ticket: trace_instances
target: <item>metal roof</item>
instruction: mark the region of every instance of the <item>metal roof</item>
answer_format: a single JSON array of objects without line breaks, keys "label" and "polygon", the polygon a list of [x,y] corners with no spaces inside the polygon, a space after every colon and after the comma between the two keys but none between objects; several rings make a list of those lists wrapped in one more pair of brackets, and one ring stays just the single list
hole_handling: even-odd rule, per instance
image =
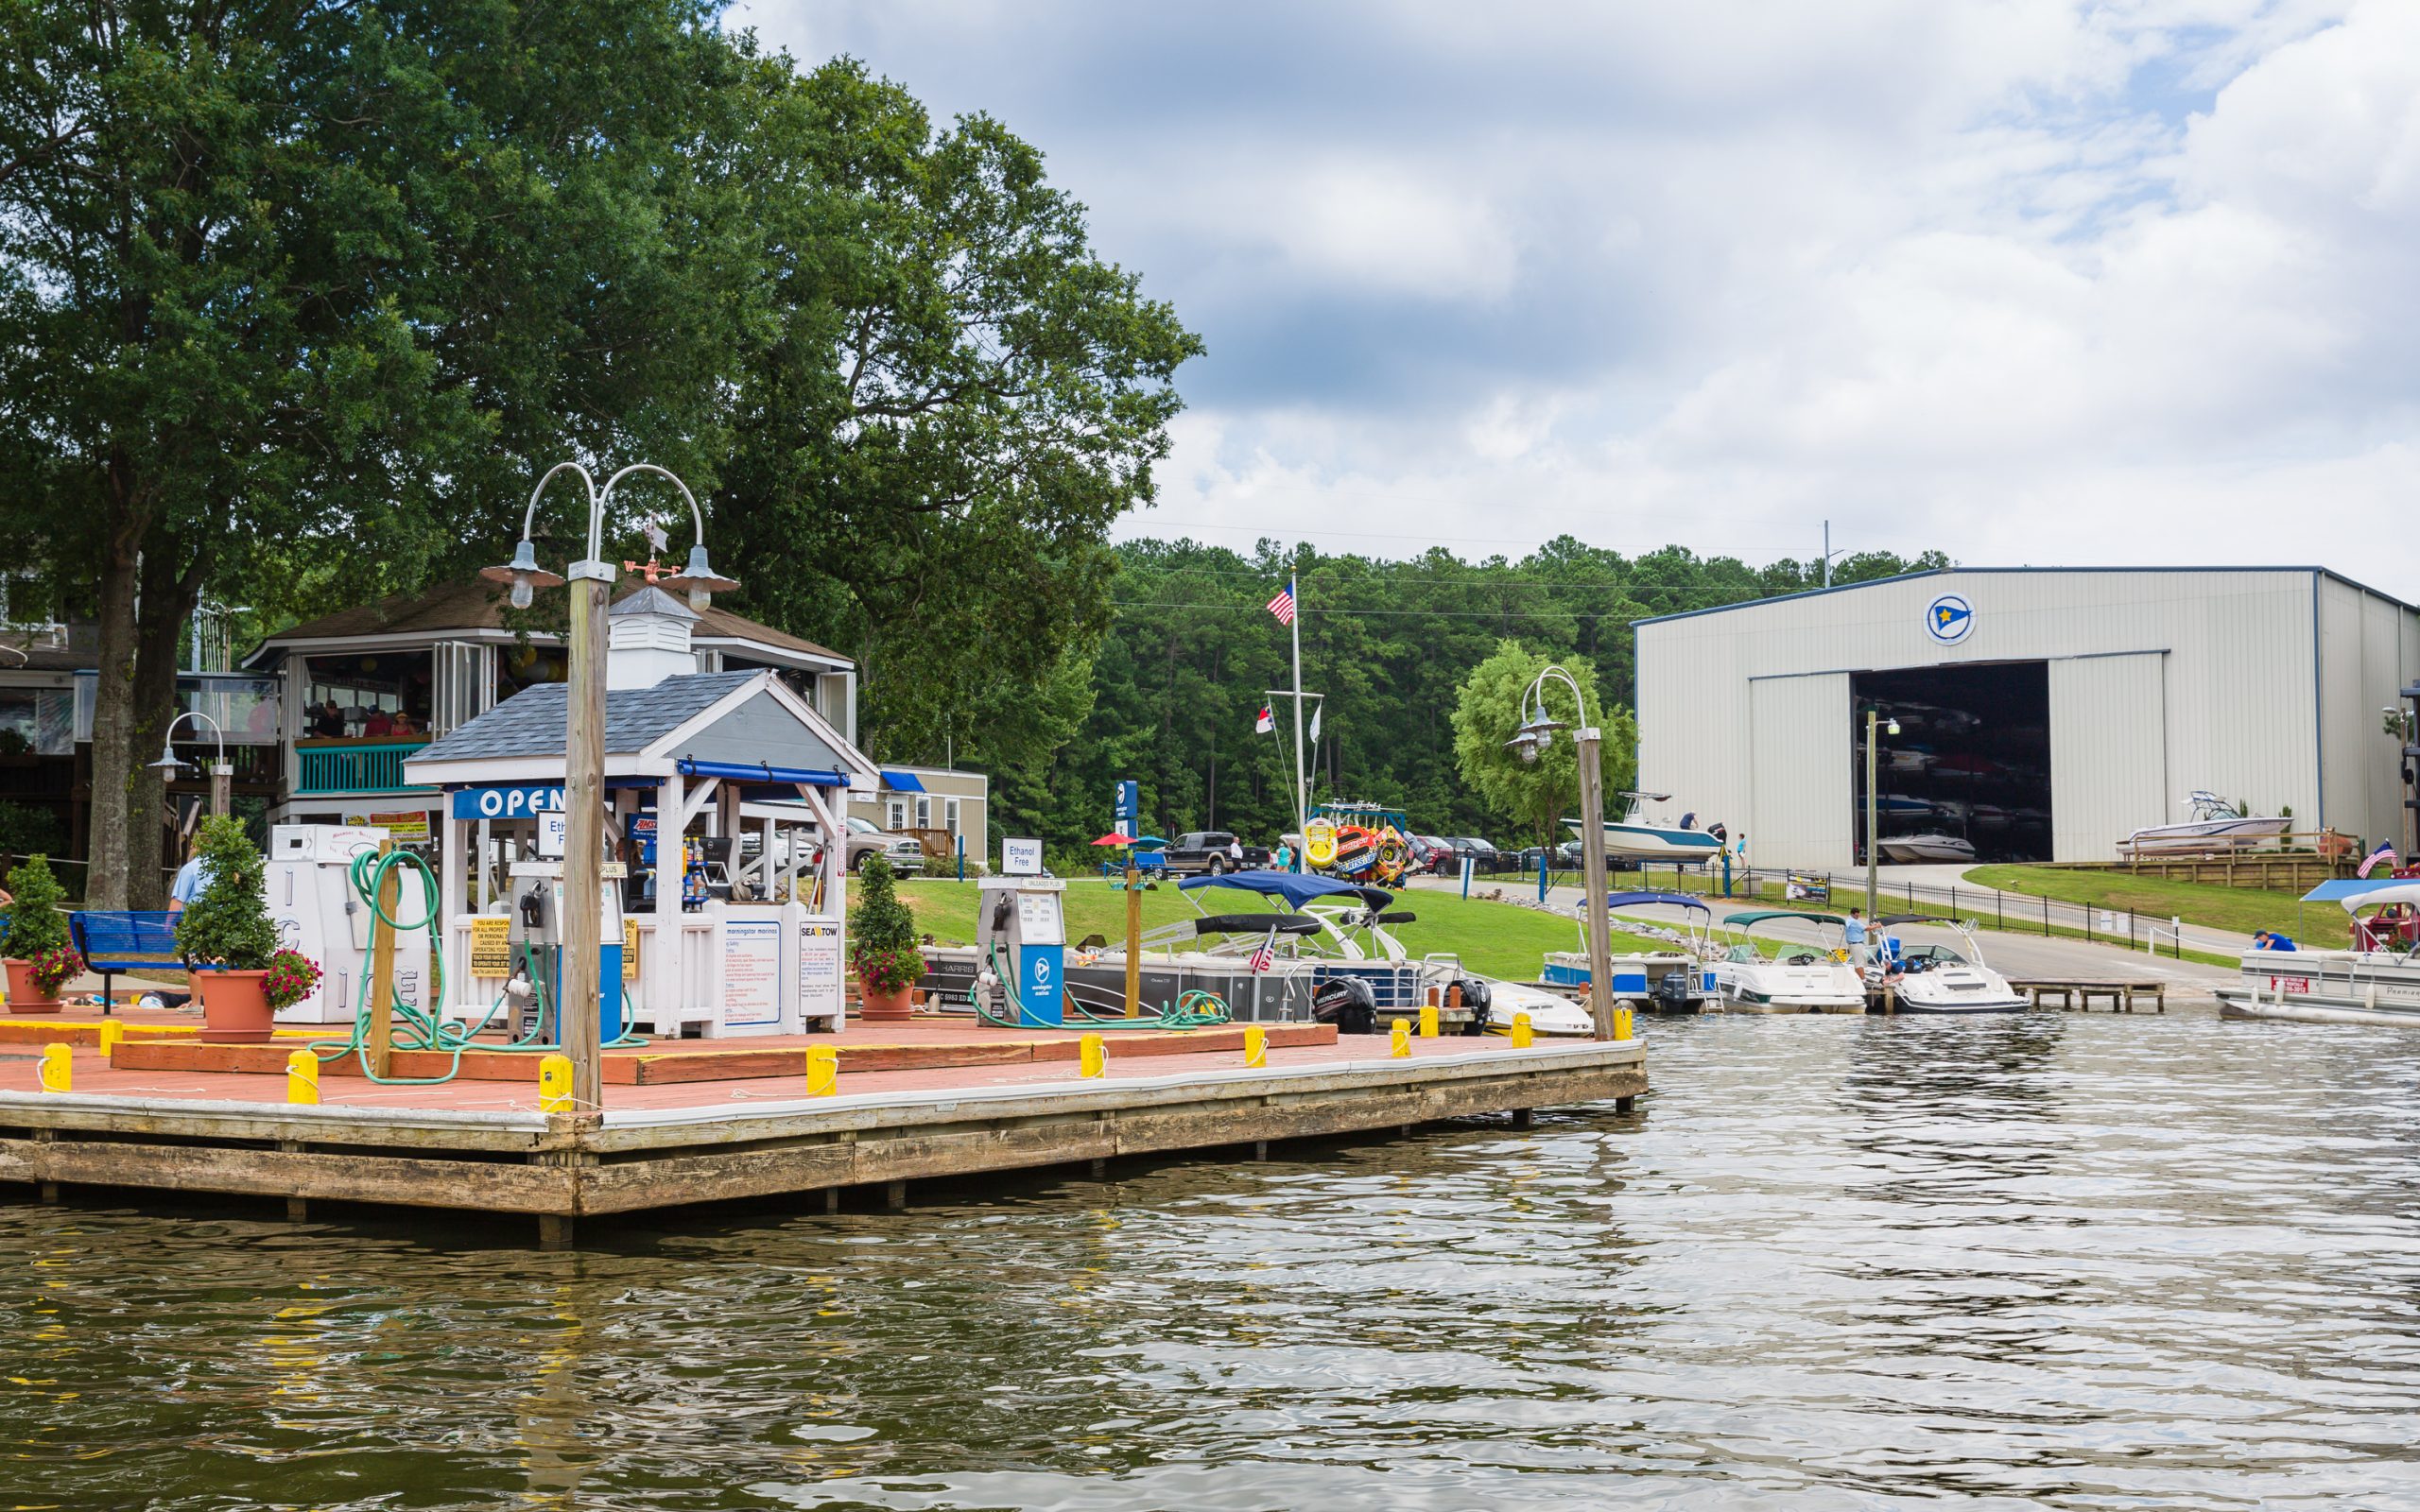
[{"label": "metal roof", "polygon": [[[413,764],[562,755],[566,747],[568,685],[549,683],[527,688],[411,756]],[[752,670],[671,677],[647,688],[607,691],[604,754],[634,756],[762,674]]]},{"label": "metal roof", "polygon": [[2325,567],[2308,565],[2221,565],[2216,566],[2083,566],[1955,567],[1898,575],[1789,593],[1741,599],[1733,603],[1642,618],[1629,622],[1634,627],[1668,622],[1928,578],[1971,575],[2075,575],[2205,573],[2289,573],[2325,576],[2409,610],[2415,607]]}]

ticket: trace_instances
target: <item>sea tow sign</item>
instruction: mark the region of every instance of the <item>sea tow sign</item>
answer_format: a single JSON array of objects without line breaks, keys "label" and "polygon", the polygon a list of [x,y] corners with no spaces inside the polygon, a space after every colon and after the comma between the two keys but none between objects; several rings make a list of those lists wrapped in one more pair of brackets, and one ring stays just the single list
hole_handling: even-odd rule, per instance
[{"label": "sea tow sign", "polygon": [[458,789],[451,796],[450,816],[457,819],[493,819],[529,817],[548,814],[562,814],[564,810],[563,789],[559,785],[534,784]]}]

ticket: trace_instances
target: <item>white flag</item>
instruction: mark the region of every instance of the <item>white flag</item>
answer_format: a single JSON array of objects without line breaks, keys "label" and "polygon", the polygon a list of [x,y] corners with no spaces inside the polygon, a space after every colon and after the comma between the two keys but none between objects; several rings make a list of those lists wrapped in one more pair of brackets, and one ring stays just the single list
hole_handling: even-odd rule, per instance
[{"label": "white flag", "polygon": [[1315,744],[1321,738],[1322,717],[1323,711],[1323,701],[1316,706],[1310,723],[1308,739]]}]

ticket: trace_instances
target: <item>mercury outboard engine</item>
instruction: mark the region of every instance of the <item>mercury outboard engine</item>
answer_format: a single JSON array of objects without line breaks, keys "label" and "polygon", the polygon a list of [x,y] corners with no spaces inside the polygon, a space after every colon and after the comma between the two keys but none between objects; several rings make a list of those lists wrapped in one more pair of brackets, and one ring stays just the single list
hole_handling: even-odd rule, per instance
[{"label": "mercury outboard engine", "polygon": [[1491,1027],[1492,991],[1491,985],[1482,980],[1465,977],[1455,979],[1454,985],[1459,990],[1462,1004],[1472,1015],[1461,1032],[1473,1036],[1484,1034]]},{"label": "mercury outboard engine", "polygon": [[1374,1033],[1376,1028],[1374,994],[1370,985],[1355,976],[1334,976],[1314,989],[1312,1000],[1313,1016],[1317,1022],[1334,1024],[1340,1034],[1365,1035]]}]

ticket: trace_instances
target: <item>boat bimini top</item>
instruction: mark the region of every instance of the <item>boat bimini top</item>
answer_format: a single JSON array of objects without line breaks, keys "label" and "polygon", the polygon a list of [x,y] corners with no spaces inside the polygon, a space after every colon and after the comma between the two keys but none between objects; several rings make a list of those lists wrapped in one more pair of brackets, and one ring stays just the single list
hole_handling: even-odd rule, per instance
[{"label": "boat bimini top", "polygon": [[1727,915],[1722,921],[1725,925],[1744,929],[1772,919],[1796,919],[1844,928],[1845,921],[1841,916],[1823,912],[1789,910],[1754,910]]},{"label": "boat bimini top", "polygon": [[1316,899],[1352,895],[1373,910],[1381,909],[1393,901],[1393,894],[1378,888],[1357,885],[1330,877],[1263,869],[1188,877],[1179,882],[1180,890],[1187,893],[1213,887],[1236,889],[1281,900],[1290,908],[1298,910]]},{"label": "boat bimini top", "polygon": [[1692,895],[1674,892],[1644,890],[1610,893],[1606,902],[1610,908],[1649,905],[1677,906],[1711,915],[1711,910],[1702,899]]}]

